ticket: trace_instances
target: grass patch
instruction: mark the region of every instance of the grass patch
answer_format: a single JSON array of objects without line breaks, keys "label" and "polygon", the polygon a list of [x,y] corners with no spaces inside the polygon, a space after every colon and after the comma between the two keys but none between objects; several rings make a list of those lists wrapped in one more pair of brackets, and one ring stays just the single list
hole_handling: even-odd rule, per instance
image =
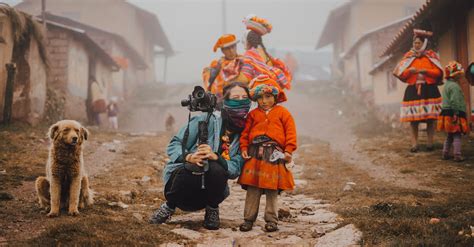
[{"label": "grass patch", "polygon": [[[363,233],[362,245],[375,246],[474,246],[474,238],[457,235],[462,230],[470,234],[469,226],[474,223],[474,192],[472,184],[460,183],[459,176],[463,175],[467,179],[472,179],[472,168],[456,165],[448,165],[432,158],[435,154],[420,155],[414,156],[408,162],[404,155],[390,163],[396,166],[403,162],[402,167],[397,167],[400,173],[418,177],[418,179],[426,179],[425,175],[430,173],[434,179],[427,180],[446,192],[437,193],[416,188],[402,188],[395,186],[388,182],[370,177],[365,171],[358,169],[356,165],[346,163],[340,160],[333,154],[328,146],[322,145],[315,145],[312,149],[300,154],[298,160],[305,164],[311,164],[306,166],[303,176],[308,182],[308,186],[299,191],[314,197],[328,200],[332,203],[334,211],[342,216],[344,220],[340,225],[355,224]],[[345,193],[342,189],[348,180],[356,183],[352,191]],[[440,224],[429,224],[430,218],[440,218]],[[376,152],[383,155],[386,146]],[[444,175],[453,177],[446,180]],[[390,156],[391,160],[397,156]],[[318,173],[322,175],[315,178]],[[379,161],[385,162],[383,158]]]},{"label": "grass patch", "polygon": [[62,222],[51,227],[38,236],[23,243],[27,245],[35,245],[39,244],[47,246],[60,246],[64,245],[85,246],[118,246],[138,246],[136,245],[154,246],[171,241],[177,241],[183,238],[170,232],[163,227],[138,222],[131,219],[122,218],[114,219],[110,217],[105,217],[99,214],[95,214],[90,216],[77,218],[73,221],[68,219],[67,222]]}]

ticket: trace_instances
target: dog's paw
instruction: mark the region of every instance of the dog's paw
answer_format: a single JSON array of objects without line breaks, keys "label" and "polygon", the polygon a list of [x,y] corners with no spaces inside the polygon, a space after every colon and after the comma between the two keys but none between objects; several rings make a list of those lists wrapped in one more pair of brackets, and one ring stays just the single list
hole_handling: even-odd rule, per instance
[{"label": "dog's paw", "polygon": [[59,216],[59,213],[57,212],[50,212],[46,215],[51,218]]},{"label": "dog's paw", "polygon": [[78,216],[79,215],[79,211],[77,209],[75,210],[69,210],[68,214],[71,216]]}]

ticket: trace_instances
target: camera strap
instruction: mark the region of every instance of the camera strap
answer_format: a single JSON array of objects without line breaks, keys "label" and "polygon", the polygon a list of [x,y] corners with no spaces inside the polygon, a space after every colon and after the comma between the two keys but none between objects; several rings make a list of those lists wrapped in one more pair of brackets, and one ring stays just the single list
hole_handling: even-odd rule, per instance
[{"label": "camera strap", "polygon": [[189,112],[188,116],[188,120],[186,129],[183,136],[182,143],[182,155],[183,163],[187,162],[186,161],[186,148],[187,142],[189,135],[189,129],[191,116],[191,112]]}]

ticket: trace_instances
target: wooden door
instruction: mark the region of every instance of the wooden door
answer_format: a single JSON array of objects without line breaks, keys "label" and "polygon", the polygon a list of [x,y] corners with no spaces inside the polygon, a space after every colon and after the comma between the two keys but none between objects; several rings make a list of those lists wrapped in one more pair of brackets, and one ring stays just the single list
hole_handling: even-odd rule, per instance
[{"label": "wooden door", "polygon": [[[455,31],[455,35],[456,57],[457,61],[462,64],[465,69],[469,64],[468,55],[469,57],[468,48],[468,27],[467,23],[468,19],[467,12],[463,12],[465,13],[459,15],[455,20],[454,27]],[[467,117],[470,121],[471,111],[471,103],[470,86],[465,78],[462,84],[462,89],[464,93],[467,109]]]}]

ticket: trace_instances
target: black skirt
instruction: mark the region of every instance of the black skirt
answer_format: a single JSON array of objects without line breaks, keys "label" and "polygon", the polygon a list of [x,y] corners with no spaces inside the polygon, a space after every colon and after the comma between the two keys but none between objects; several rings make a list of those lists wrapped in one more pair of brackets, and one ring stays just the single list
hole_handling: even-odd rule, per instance
[{"label": "black skirt", "polygon": [[442,98],[439,90],[437,84],[421,84],[421,87],[419,91],[417,85],[410,85],[406,88],[401,108],[400,117],[402,122],[414,122],[430,120],[436,120],[438,117],[441,110]]}]

